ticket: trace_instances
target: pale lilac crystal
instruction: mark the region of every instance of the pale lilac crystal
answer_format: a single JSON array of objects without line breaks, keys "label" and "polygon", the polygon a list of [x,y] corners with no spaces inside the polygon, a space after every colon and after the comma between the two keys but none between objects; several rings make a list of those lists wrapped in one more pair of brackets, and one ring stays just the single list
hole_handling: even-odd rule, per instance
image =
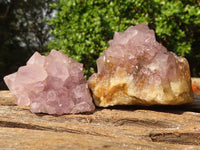
[{"label": "pale lilac crystal", "polygon": [[174,105],[193,102],[193,98],[189,67],[187,60],[185,58],[176,56],[173,52],[168,52],[166,48],[156,41],[154,31],[149,29],[146,23],[143,23],[138,25],[129,27],[124,33],[115,32],[113,40],[109,41],[110,47],[106,50],[104,50],[103,55],[97,59],[97,64],[98,72],[92,75],[88,81],[90,89],[92,90],[94,99],[96,104],[103,107],[117,105],[128,105],[137,104],[142,105],[165,104]]},{"label": "pale lilac crystal", "polygon": [[92,112],[95,108],[83,74],[83,65],[65,55],[60,51],[52,50],[48,56],[42,56],[37,52],[34,53],[32,57],[28,60],[27,65],[19,68],[17,72],[10,75],[3,77],[6,83],[11,92],[15,95],[16,99],[16,104],[23,106],[30,106],[30,110],[35,113],[41,112],[51,114],[64,114],[71,113]]}]

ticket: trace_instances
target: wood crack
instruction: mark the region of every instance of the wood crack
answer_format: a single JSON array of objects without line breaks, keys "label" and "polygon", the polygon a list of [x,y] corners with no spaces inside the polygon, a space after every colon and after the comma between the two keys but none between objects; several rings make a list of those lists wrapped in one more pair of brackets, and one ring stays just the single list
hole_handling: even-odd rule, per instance
[{"label": "wood crack", "polygon": [[175,144],[190,145],[200,145],[200,133],[150,133],[149,136],[153,142],[162,142],[171,144]]},{"label": "wood crack", "polygon": [[124,125],[129,125],[134,126],[132,125],[137,125],[145,127],[150,127],[165,128],[176,128],[176,126],[170,123],[161,121],[155,121],[147,119],[146,120],[132,119],[119,119],[121,120],[117,120],[115,123],[115,124]]},{"label": "wood crack", "polygon": [[22,123],[10,122],[4,121],[0,121],[0,127],[15,128],[20,128],[34,130],[50,131],[57,132],[65,132],[79,134],[84,135],[82,134],[87,134],[97,136],[103,136],[110,137],[106,135],[93,132],[83,131],[76,130],[72,129],[64,128],[57,128],[45,127],[37,125],[33,125]]}]

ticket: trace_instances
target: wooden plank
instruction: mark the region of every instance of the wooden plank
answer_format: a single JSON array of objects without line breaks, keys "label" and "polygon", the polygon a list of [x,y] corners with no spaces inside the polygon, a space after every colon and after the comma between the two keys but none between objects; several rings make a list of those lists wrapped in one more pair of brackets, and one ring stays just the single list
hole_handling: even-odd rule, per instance
[{"label": "wooden plank", "polygon": [[3,106],[1,105],[6,106],[12,105],[13,107],[15,105],[14,102],[15,98],[13,94],[9,91],[7,90],[2,90],[4,91],[0,91],[0,106]]},{"label": "wooden plank", "polygon": [[61,116],[42,114],[34,114],[29,111],[29,107],[22,107],[14,105],[14,96],[7,91],[0,91],[0,149],[116,149],[114,150],[123,149],[179,149],[200,149],[200,97],[195,95],[195,103],[191,105],[175,106],[154,106],[150,107],[132,106],[122,106],[106,108],[107,109],[97,108],[95,112],[91,114],[63,115]]}]

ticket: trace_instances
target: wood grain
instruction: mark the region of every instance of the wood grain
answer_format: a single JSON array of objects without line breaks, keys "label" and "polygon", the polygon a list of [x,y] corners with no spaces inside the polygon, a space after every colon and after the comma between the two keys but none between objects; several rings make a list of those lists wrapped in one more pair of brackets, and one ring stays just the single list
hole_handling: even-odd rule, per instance
[{"label": "wood grain", "polygon": [[75,149],[73,150],[82,149],[92,150],[105,149],[122,150],[120,149],[157,150],[176,149],[181,150],[192,149],[196,150],[200,149],[200,96],[196,95],[195,98],[195,103],[190,105],[174,106],[153,106],[149,107],[133,106],[120,106],[103,109],[98,107],[95,112],[91,114],[63,115],[59,116],[43,114],[35,114],[30,112],[28,107],[22,107],[14,105],[14,97],[9,91],[0,91],[0,149],[44,149]]}]

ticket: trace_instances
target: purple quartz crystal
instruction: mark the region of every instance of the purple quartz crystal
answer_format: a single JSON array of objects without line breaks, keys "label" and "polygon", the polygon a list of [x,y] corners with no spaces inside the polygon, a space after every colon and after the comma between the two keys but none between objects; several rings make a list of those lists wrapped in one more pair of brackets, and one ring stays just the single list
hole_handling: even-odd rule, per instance
[{"label": "purple quartz crystal", "polygon": [[19,68],[17,72],[4,77],[5,82],[11,92],[15,95],[16,99],[16,104],[22,106],[30,106],[30,110],[35,113],[41,112],[51,114],[62,114],[75,113],[90,112],[94,111],[95,107],[92,100],[86,81],[84,77],[83,69],[83,65],[65,55],[60,51],[52,50],[48,56],[42,56],[37,52],[34,53],[32,57],[28,60],[27,65]]},{"label": "purple quartz crystal", "polygon": [[189,66],[187,61],[185,58],[176,56],[173,52],[168,52],[166,48],[156,41],[154,31],[149,29],[146,23],[143,23],[138,25],[129,27],[127,30],[122,33],[115,32],[113,40],[109,41],[110,47],[106,50],[104,50],[103,55],[97,59],[97,63],[98,73],[93,74],[89,79],[88,83],[93,95],[96,105],[106,107],[116,105],[131,105],[135,104],[140,105],[151,105],[158,104],[175,105],[193,102],[193,95],[191,87],[191,83]]}]

